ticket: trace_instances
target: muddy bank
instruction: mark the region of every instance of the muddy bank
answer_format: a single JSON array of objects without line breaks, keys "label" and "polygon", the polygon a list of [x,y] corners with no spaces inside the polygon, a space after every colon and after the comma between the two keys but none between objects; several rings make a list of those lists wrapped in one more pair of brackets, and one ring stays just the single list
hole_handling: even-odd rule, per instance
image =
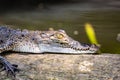
[{"label": "muddy bank", "polygon": [[[21,70],[19,73],[18,72],[16,77],[17,79],[18,80],[119,80],[120,76],[120,55],[118,54],[108,54],[90,55],[77,55],[55,54],[30,54],[26,55],[16,54],[11,54],[6,56],[9,61],[14,64],[18,64]],[[0,75],[0,80],[9,80],[7,79],[12,80],[9,78],[7,78],[5,72],[1,72]]]}]

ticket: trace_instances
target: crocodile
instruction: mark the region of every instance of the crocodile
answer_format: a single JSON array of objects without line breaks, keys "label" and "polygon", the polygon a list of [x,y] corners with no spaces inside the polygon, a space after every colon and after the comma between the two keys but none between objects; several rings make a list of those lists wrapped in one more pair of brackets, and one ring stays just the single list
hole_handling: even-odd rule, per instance
[{"label": "crocodile", "polygon": [[[61,30],[45,31],[37,31],[22,29],[24,30],[19,29],[15,29],[4,26],[0,26],[0,53],[8,51],[22,52],[31,53],[46,53],[44,52],[57,53],[73,54],[88,53],[96,53],[98,51],[99,47],[94,44],[91,44],[81,43],[73,39],[67,35],[65,31],[60,29]],[[2,65],[2,69],[6,71],[7,73],[12,75],[14,76],[17,74],[14,72],[19,71],[19,70],[17,66],[18,65],[12,64],[4,58],[5,57],[0,56],[0,62]]]}]

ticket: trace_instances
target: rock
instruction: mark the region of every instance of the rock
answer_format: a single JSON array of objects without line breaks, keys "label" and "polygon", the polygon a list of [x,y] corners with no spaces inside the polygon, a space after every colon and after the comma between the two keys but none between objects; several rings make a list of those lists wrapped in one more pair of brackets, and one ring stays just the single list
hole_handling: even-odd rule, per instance
[{"label": "rock", "polygon": [[[16,76],[17,80],[119,80],[120,78],[120,55],[118,54],[104,54],[92,55],[88,54],[76,55],[69,54],[71,55],[65,54],[26,54],[9,54],[11,55],[7,55],[6,57],[10,62],[14,64],[18,64],[21,70]],[[0,80],[12,80],[11,78],[6,76],[5,72],[3,71],[4,72],[0,72]]]}]

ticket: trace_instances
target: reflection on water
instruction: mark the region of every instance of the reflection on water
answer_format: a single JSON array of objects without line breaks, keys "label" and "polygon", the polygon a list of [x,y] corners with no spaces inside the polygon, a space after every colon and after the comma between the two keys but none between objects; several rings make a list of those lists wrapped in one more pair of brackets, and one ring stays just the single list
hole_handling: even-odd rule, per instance
[{"label": "reflection on water", "polygon": [[68,33],[68,35],[81,42],[89,43],[89,41],[86,35],[84,27],[84,24],[87,22],[91,23],[95,29],[96,34],[99,42],[101,44],[101,48],[102,52],[111,53],[120,53],[120,41],[119,43],[116,39],[118,33],[120,33],[120,10],[118,9],[114,9],[99,7],[94,7],[90,5],[82,5],[76,4],[78,5],[66,6],[53,6],[48,10],[38,11],[40,10],[25,12],[18,12],[20,13],[13,12],[5,14],[1,16],[0,17],[0,24],[14,25],[15,29],[17,27],[24,29],[24,28],[34,30],[46,30],[50,29],[54,30],[63,29]]}]

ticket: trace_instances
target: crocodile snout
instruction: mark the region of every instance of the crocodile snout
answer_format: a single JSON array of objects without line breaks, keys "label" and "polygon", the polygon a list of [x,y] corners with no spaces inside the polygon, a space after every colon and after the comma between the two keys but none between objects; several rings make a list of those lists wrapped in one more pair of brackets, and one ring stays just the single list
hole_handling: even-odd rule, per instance
[{"label": "crocodile snout", "polygon": [[97,45],[93,44],[80,43],[78,41],[74,41],[70,44],[72,49],[79,51],[86,51],[87,52],[88,51],[92,53],[94,53],[98,51],[99,49],[99,47]]}]

